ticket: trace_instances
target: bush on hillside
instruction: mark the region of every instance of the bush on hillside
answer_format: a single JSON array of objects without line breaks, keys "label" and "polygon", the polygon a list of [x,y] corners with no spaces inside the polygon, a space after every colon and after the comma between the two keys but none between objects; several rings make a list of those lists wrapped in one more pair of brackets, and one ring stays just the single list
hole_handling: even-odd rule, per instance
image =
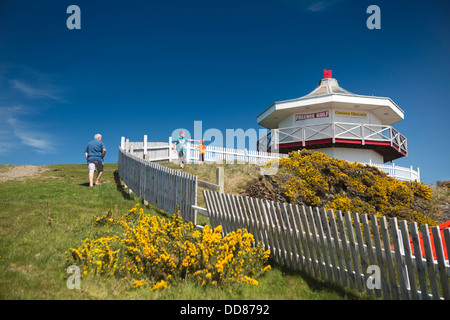
[{"label": "bush on hillside", "polygon": [[96,218],[93,225],[107,227],[107,236],[90,239],[86,238],[79,247],[71,249],[70,263],[78,265],[82,271],[82,276],[91,273],[98,274],[104,277],[109,276],[131,279],[134,287],[148,286],[150,290],[163,289],[170,285],[182,280],[191,279],[203,286],[210,285],[229,289],[235,284],[239,283],[258,284],[256,278],[271,268],[265,264],[269,257],[269,251],[265,251],[261,245],[254,246],[254,237],[244,229],[222,236],[222,230],[221,225],[212,230],[207,226],[201,231],[195,229],[192,223],[183,221],[178,212],[174,214],[171,220],[145,214],[138,204],[123,216],[115,220],[112,216],[112,211],[108,211],[105,216]]},{"label": "bush on hillside", "polygon": [[311,206],[317,206],[337,210],[371,214],[380,214],[390,217],[396,217],[402,220],[427,222],[431,227],[439,223],[428,217],[419,209],[425,206],[422,204],[431,198],[431,189],[426,185],[417,181],[403,182],[387,176],[387,174],[372,166],[362,164],[329,157],[324,153],[304,149],[298,152],[290,152],[288,158],[280,158],[279,163],[280,169],[284,169],[290,174],[290,178],[282,185],[282,189],[289,202]]}]

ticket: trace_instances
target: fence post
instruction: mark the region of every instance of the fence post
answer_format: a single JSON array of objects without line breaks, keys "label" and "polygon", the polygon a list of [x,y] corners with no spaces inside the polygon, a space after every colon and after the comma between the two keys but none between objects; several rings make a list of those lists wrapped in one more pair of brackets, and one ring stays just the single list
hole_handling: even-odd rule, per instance
[{"label": "fence post", "polygon": [[173,161],[172,160],[172,149],[173,145],[172,138],[170,135],[169,140],[169,147],[168,152],[169,162]]},{"label": "fence post", "polygon": [[393,174],[392,175],[395,179],[396,177],[396,173],[395,164],[396,163],[392,162],[392,168]]},{"label": "fence post", "polygon": [[143,144],[143,159],[148,160],[147,153],[147,135],[144,135]]},{"label": "fence post", "polygon": [[219,190],[218,191],[222,193],[224,192],[224,167],[217,167],[216,170],[216,184],[219,186]]},{"label": "fence post", "polygon": [[186,144],[186,151],[185,149],[186,155],[186,163],[190,163],[190,157],[191,159],[190,155],[191,149],[191,144],[192,143],[188,142]]}]

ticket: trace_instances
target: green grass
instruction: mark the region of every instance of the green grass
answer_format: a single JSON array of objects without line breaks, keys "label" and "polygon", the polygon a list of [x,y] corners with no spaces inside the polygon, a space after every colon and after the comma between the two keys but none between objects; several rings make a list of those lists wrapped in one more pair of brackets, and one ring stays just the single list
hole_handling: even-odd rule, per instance
[{"label": "green grass", "polygon": [[[69,290],[66,285],[69,249],[78,246],[85,237],[94,237],[100,231],[93,226],[94,216],[103,215],[108,209],[112,209],[115,215],[123,214],[137,203],[142,203],[141,199],[134,194],[130,195],[120,185],[117,174],[117,164],[106,164],[101,186],[88,187],[86,165],[56,165],[42,166],[48,170],[36,177],[0,183],[0,299],[186,299],[275,299],[297,300],[308,299],[331,300],[366,299],[364,295],[313,279],[303,274],[287,270],[272,264],[273,268],[259,279],[259,285],[254,287],[243,285],[231,293],[218,289],[199,287],[189,281],[165,290],[152,292],[144,288],[132,289],[128,279],[102,278],[91,274],[81,279],[81,290]],[[166,213],[150,205],[144,209],[149,214],[167,216]],[[250,178],[252,169],[248,172],[238,173],[238,167],[233,175],[241,174]],[[0,172],[5,171],[7,166],[0,166]],[[206,168],[198,168],[195,170],[206,170]]]}]

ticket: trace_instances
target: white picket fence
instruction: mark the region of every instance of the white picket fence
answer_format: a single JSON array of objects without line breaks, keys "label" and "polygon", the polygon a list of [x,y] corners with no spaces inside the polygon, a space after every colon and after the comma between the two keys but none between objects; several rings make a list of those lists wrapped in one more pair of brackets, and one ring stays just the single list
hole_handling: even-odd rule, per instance
[{"label": "white picket fence", "polygon": [[175,213],[177,207],[183,219],[190,221],[196,224],[196,213],[194,208],[197,203],[197,176],[183,172],[164,167],[156,163],[147,161],[131,154],[119,147],[119,152],[118,171],[120,179],[135,193],[145,201],[147,201],[171,214]]},{"label": "white picket fence", "polygon": [[[229,163],[243,163],[264,164],[273,158],[288,157],[287,154],[272,153],[243,149],[226,148],[213,146],[207,146],[205,154],[205,162],[222,163],[224,162]],[[121,148],[132,154],[145,159],[156,162],[163,161],[175,161],[179,158],[173,148],[172,138],[170,136],[168,143],[160,142],[147,142],[147,137],[145,134],[143,142],[131,142],[123,136],[121,140]],[[198,143],[189,143],[186,144],[187,149],[186,153],[187,163],[199,163],[199,154]]]},{"label": "white picket fence", "polygon": [[[272,258],[279,264],[284,265],[295,270],[301,270],[315,277],[363,292],[387,299],[450,300],[450,268],[448,260],[444,260],[444,254],[439,227],[431,227],[437,260],[434,260],[427,224],[420,226],[424,247],[424,253],[421,248],[418,228],[416,223],[409,223],[409,232],[407,222],[390,219],[388,224],[386,218],[346,212],[320,210],[316,208],[307,207],[209,191],[203,191],[207,208],[203,213],[209,216],[212,227],[222,225],[224,235],[243,227],[255,236],[255,241],[262,243],[266,249],[270,249]],[[443,229],[448,256],[450,249],[450,229]],[[409,241],[411,235],[414,254]],[[391,251],[391,243],[395,247]]]},{"label": "white picket fence", "polygon": [[[221,193],[207,190],[203,192],[206,208],[197,207],[197,189],[199,181],[196,176],[164,167],[119,148],[119,176],[129,188],[144,200],[170,213],[174,213],[178,206],[183,219],[197,224],[197,212],[208,217],[212,226],[222,225],[224,234],[240,228],[246,228],[267,249],[271,250],[272,257],[278,264],[306,272],[312,276],[350,288],[374,294],[385,299],[426,299],[450,300],[450,267],[443,250],[443,240],[445,242],[448,257],[450,254],[450,229],[443,229],[444,240],[441,236],[439,227],[431,227],[433,239],[430,238],[427,225],[420,225],[420,236],[417,224],[390,219],[389,225],[385,217],[370,216],[321,210],[314,208]],[[421,247],[420,237],[422,237],[424,251]],[[435,258],[433,254],[432,243],[434,243]],[[391,251],[391,243],[395,247]]]},{"label": "white picket fence", "polygon": [[[220,163],[224,162],[231,163],[250,163],[262,165],[275,158],[288,157],[287,154],[274,153],[242,149],[237,149],[208,146],[205,155],[205,161],[208,162]],[[178,159],[176,154],[173,150],[172,138],[170,137],[168,142],[148,142],[145,134],[143,142],[131,142],[123,136],[121,140],[121,148],[134,155],[147,160],[155,162],[166,162],[175,161]],[[421,181],[420,173],[420,169],[414,170],[412,166],[408,168],[391,164],[377,164],[370,162],[362,164],[376,167],[390,176],[398,180],[405,181]],[[191,163],[198,163],[199,155],[198,144],[187,143],[187,160]]]}]

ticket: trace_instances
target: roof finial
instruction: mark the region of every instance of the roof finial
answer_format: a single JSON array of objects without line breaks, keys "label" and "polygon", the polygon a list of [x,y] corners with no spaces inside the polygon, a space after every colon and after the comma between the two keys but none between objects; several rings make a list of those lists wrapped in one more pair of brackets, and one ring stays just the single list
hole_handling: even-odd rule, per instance
[{"label": "roof finial", "polygon": [[332,70],[328,70],[324,69],[324,79],[331,78],[332,78]]}]

